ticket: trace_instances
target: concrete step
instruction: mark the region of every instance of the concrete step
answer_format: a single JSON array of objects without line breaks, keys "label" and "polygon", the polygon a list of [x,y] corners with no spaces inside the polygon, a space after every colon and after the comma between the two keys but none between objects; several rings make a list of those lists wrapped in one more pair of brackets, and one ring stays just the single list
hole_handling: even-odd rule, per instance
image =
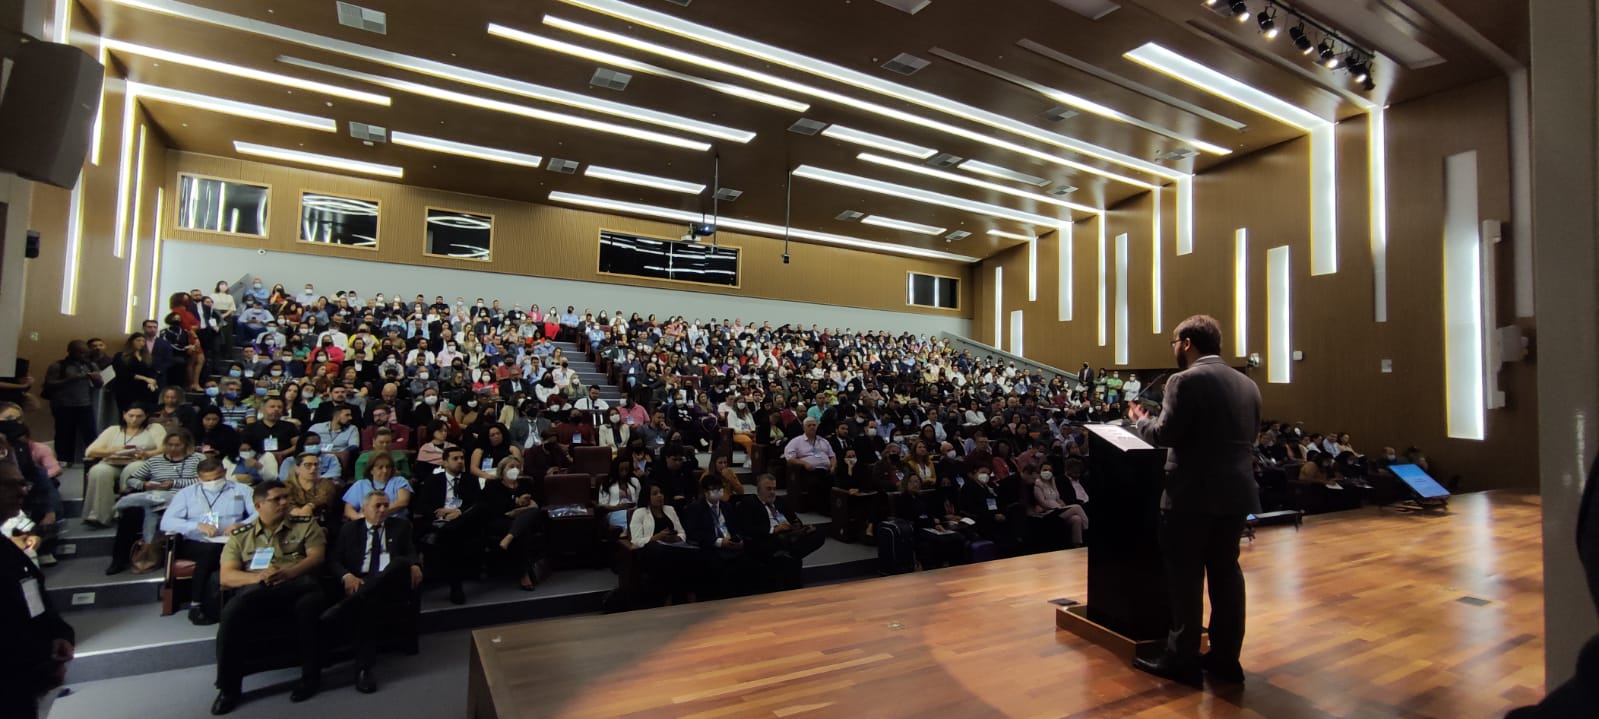
[{"label": "concrete step", "polygon": [[109,558],[115,534],[114,528],[92,528],[78,521],[68,521],[57,543],[56,555],[59,560],[65,561],[70,560],[81,561],[92,558]]},{"label": "concrete step", "polygon": [[155,603],[159,600],[158,591],[163,578],[159,571],[137,576],[128,571],[112,576],[105,576],[104,571],[110,562],[108,557],[63,561],[46,570],[46,579],[53,606],[59,611],[69,614],[83,609],[118,607]]}]

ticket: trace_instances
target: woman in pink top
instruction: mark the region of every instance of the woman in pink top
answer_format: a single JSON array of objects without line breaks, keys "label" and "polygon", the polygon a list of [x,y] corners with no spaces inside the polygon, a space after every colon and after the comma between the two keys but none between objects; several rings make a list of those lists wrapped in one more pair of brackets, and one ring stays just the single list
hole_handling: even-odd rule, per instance
[{"label": "woman in pink top", "polygon": [[1053,519],[1063,524],[1062,528],[1070,533],[1072,546],[1083,546],[1083,533],[1088,527],[1088,516],[1086,512],[1087,493],[1079,481],[1084,467],[1081,461],[1074,458],[1066,461],[1069,486],[1064,497],[1055,482],[1054,462],[1045,462],[1040,467],[1038,478],[1033,487],[1034,501],[1033,514]]}]

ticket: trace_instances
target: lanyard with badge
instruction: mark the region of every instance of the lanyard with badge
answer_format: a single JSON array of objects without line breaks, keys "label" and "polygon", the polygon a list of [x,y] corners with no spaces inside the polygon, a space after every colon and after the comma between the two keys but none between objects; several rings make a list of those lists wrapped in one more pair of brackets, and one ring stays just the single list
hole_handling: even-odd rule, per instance
[{"label": "lanyard with badge", "polygon": [[218,490],[215,496],[209,495],[203,486],[199,486],[199,491],[208,506],[202,523],[220,529],[221,525],[220,513],[216,511],[215,505],[228,490],[226,486]]}]

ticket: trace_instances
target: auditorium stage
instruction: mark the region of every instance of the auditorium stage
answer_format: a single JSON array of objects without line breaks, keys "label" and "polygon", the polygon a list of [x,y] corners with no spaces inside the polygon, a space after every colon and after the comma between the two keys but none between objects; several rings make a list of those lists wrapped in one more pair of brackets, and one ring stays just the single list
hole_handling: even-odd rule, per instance
[{"label": "auditorium stage", "polygon": [[1078,550],[746,598],[605,616],[575,617],[477,630],[472,638],[468,717],[484,717],[984,717],[1493,717],[1541,697],[1543,680],[1541,528],[1538,496],[1495,492],[1455,497],[1448,516],[1409,515],[1375,507],[1307,518],[1303,527],[1264,527],[1242,552],[1251,612],[1242,661],[1249,678],[1243,689],[1195,691],[1136,672],[1103,649],[1056,628],[1052,598],[1086,596],[1086,554]]}]

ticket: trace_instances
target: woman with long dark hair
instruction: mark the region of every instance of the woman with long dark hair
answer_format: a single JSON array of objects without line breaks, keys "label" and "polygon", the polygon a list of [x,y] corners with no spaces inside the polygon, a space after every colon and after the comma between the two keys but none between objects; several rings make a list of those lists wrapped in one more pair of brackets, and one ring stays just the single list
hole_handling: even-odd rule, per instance
[{"label": "woman with long dark hair", "polygon": [[153,363],[153,357],[147,338],[142,334],[136,333],[129,336],[122,349],[112,361],[116,376],[109,385],[119,412],[124,412],[135,403],[154,404],[160,384]]}]

